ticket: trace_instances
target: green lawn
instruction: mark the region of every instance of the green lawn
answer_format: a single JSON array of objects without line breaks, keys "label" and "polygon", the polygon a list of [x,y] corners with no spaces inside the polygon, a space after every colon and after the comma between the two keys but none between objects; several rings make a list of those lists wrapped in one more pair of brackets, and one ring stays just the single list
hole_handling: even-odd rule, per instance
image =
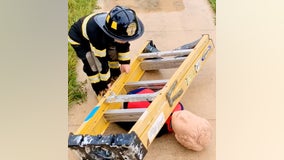
[{"label": "green lawn", "polygon": [[208,0],[212,8],[216,15],[216,0]]},{"label": "green lawn", "polygon": [[[84,84],[87,82],[79,82],[77,81],[77,77],[76,68],[78,59],[73,49],[69,43],[68,45],[68,104],[69,108],[73,104],[79,104],[85,101],[87,97],[86,88],[85,90]],[[96,4],[97,0],[68,0],[68,31],[70,27],[74,22],[75,22],[81,17],[89,14],[97,7]]]}]

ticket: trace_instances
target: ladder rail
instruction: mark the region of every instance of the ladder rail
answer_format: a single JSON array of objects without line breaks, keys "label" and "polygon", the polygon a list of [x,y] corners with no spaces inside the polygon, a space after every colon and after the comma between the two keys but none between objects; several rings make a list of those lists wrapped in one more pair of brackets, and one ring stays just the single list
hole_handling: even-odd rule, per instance
[{"label": "ladder rail", "polygon": [[202,38],[195,48],[196,48],[186,59],[177,70],[169,81],[165,86],[160,92],[160,93],[150,105],[131,129],[129,133],[133,131],[139,135],[140,139],[147,149],[158,133],[158,132],[166,120],[174,109],[173,105],[174,107],[178,103],[182,96],[186,92],[184,92],[170,105],[167,100],[166,95],[169,91],[172,85],[177,81],[177,85],[173,91],[171,95],[176,95],[180,89],[186,90],[189,86],[206,59],[208,55],[212,53],[213,44],[211,40],[210,40],[208,36],[203,36]]}]

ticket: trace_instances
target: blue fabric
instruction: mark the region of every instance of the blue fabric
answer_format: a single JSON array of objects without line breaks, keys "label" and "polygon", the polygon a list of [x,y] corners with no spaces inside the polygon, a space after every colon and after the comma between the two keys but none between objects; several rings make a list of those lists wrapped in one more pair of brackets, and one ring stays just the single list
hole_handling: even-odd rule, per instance
[{"label": "blue fabric", "polygon": [[89,114],[85,119],[84,121],[88,121],[91,117],[92,118],[99,108],[99,106],[96,106]]}]

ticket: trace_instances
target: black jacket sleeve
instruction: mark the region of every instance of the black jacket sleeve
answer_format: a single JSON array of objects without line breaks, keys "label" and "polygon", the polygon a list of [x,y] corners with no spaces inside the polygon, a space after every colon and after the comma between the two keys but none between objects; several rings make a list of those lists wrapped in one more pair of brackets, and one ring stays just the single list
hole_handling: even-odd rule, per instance
[{"label": "black jacket sleeve", "polygon": [[91,50],[90,47],[89,42],[82,34],[82,22],[84,17],[80,19],[71,26],[69,31],[68,34],[69,43],[70,43],[76,52],[77,56],[81,59],[85,59],[86,57],[86,53]]},{"label": "black jacket sleeve", "polygon": [[117,44],[116,48],[118,53],[118,59],[120,64],[129,64],[130,62],[130,54],[129,49],[130,45],[128,41],[127,43],[121,44],[122,43],[117,43]]}]

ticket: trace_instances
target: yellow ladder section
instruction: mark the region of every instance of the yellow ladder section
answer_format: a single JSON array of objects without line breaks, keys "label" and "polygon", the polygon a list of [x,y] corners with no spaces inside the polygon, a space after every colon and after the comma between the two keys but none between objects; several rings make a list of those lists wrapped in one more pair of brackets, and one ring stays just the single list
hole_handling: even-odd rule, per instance
[{"label": "yellow ladder section", "polygon": [[[141,144],[144,150],[135,155],[136,159],[143,159],[149,147],[169,116],[188,88],[192,81],[198,73],[214,49],[213,41],[209,37],[209,35],[202,35],[196,46],[192,49],[177,50],[151,53],[143,53],[144,47],[141,51],[134,59],[131,64],[131,70],[129,74],[122,73],[109,90],[101,99],[78,129],[73,135],[90,135],[92,136],[103,135],[111,122],[124,121],[137,121],[128,134],[134,136]],[[171,78],[166,80],[160,80],[140,81],[146,70],[166,69],[167,68],[178,68]],[[144,100],[153,101],[147,109],[122,109],[122,102],[137,101],[142,101]],[[136,95],[127,95],[127,91],[138,87],[153,87],[156,91],[156,93]],[[117,157],[123,157],[124,150],[119,153],[115,151],[111,154],[122,154]],[[105,148],[111,149],[106,146],[111,144],[107,144],[103,147],[106,155],[108,153]],[[168,58],[152,59],[166,56],[177,56]],[[149,41],[144,45],[148,45]],[[81,150],[81,152],[87,152]],[[91,159],[90,157],[85,159]]]}]

